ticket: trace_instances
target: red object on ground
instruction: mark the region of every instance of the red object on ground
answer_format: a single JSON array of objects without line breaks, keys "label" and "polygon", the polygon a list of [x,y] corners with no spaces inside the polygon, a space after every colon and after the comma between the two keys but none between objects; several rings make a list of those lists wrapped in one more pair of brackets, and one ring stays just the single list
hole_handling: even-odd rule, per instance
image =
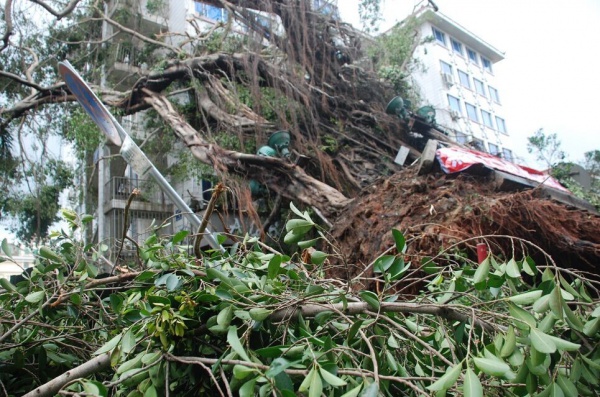
[{"label": "red object on ground", "polygon": [[558,181],[545,173],[531,168],[515,164],[493,155],[487,153],[456,147],[441,148],[437,150],[436,155],[443,171],[447,173],[454,173],[463,171],[475,164],[481,164],[489,168],[501,171],[543,184],[549,187],[570,193],[570,191],[562,186]]},{"label": "red object on ground", "polygon": [[477,246],[478,263],[481,264],[488,256],[488,249],[487,244],[483,243],[478,243]]}]

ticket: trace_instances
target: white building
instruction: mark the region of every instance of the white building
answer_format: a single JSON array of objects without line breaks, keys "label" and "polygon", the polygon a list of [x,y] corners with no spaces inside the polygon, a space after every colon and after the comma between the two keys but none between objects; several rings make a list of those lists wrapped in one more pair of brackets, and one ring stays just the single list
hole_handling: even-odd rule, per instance
[{"label": "white building", "polygon": [[502,102],[501,90],[498,86],[494,68],[495,64],[505,58],[503,53],[443,14],[427,9],[417,16],[421,24],[418,26],[419,40],[424,43],[417,46],[414,55],[420,64],[412,74],[413,86],[417,89],[425,103],[436,108],[436,122],[459,143],[470,144],[477,149],[501,156],[510,161],[514,159]]},{"label": "white building", "polygon": [[9,243],[7,248],[10,252],[10,256],[5,252],[0,252],[0,278],[4,278],[8,279],[13,275],[20,275],[24,270],[33,266],[35,261],[35,257],[31,251],[25,247]]}]

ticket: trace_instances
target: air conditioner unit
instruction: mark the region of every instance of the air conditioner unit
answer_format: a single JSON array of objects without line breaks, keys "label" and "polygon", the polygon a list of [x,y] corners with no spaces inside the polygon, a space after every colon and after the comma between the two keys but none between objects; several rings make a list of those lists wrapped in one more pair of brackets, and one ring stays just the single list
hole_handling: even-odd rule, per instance
[{"label": "air conditioner unit", "polygon": [[442,79],[448,88],[449,87],[453,86],[454,82],[454,80],[453,75],[446,73],[442,73]]},{"label": "air conditioner unit", "polygon": [[456,121],[460,119],[461,117],[460,113],[456,112],[458,111],[451,110],[450,112],[450,116],[453,121]]}]

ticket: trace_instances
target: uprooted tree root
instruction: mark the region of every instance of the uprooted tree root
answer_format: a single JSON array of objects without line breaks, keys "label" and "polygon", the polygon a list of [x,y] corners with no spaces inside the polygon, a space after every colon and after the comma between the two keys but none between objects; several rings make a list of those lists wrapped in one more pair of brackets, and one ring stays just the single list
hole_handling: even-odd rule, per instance
[{"label": "uprooted tree root", "polygon": [[[407,254],[414,263],[422,258],[434,256],[444,251],[462,252],[472,258],[476,259],[476,244],[483,241],[487,244],[492,254],[502,257],[520,259],[529,254],[539,265],[548,263],[548,254],[559,267],[579,269],[597,274],[600,252],[600,216],[543,198],[536,189],[519,192],[496,192],[492,183],[484,178],[462,174],[455,177],[439,173],[425,176],[416,176],[414,169],[408,168],[387,179],[376,182],[339,217],[332,234],[345,258],[348,268],[338,267],[332,271],[332,276],[341,278],[372,275],[372,269],[364,270],[374,258],[395,245],[390,230],[397,229],[404,233],[409,244]],[[473,239],[477,236],[486,236],[479,239]]]}]

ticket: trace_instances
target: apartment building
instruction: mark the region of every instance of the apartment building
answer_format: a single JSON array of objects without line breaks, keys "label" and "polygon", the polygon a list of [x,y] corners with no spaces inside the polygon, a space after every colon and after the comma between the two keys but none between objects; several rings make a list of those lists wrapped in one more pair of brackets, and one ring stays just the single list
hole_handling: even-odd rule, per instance
[{"label": "apartment building", "polygon": [[456,141],[504,158],[509,161],[513,160],[512,144],[509,136],[509,126],[505,118],[501,91],[494,66],[505,58],[503,53],[442,13],[427,9],[417,15],[420,23],[418,27],[419,37],[422,43],[415,49],[414,56],[420,64],[412,74],[413,86],[417,89],[425,103],[436,108],[436,122]]}]

